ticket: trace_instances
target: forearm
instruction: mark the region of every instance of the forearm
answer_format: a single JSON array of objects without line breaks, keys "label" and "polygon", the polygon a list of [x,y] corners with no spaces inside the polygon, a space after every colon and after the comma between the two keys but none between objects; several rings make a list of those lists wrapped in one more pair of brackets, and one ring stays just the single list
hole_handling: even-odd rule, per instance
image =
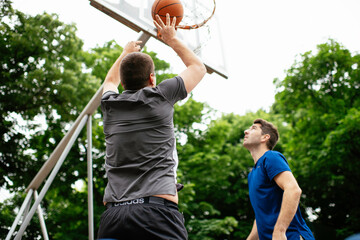
[{"label": "forearm", "polygon": [[158,15],[156,16],[157,20],[154,23],[160,33],[162,40],[172,48],[182,60],[186,67],[186,68],[183,72],[178,75],[183,79],[186,90],[188,93],[192,91],[195,86],[201,81],[206,73],[206,69],[204,64],[202,62],[196,55],[196,54],[189,49],[180,39],[176,37],[175,24],[176,19],[175,17],[170,25],[170,17],[167,13],[166,20],[166,26],[162,21]]},{"label": "forearm", "polygon": [[301,194],[301,189],[297,187],[292,187],[294,188],[286,189],[284,190],[281,208],[277,221],[274,228],[274,233],[276,232],[281,233],[285,233],[290,224],[293,219],[298,207]]},{"label": "forearm", "polygon": [[119,56],[110,69],[107,74],[104,83],[110,84],[108,83],[110,83],[118,87],[120,83],[120,71],[119,73],[120,66],[122,59],[129,53],[124,50],[120,56]]},{"label": "forearm", "polygon": [[253,227],[249,235],[246,240],[259,240],[259,238],[257,228],[256,221],[255,219],[253,226]]},{"label": "forearm", "polygon": [[187,67],[194,65],[195,66],[204,67],[204,66],[201,60],[197,57],[195,53],[188,48],[179,38],[175,37],[167,43],[176,53],[178,55],[185,65]]},{"label": "forearm", "polygon": [[130,53],[135,52],[139,52],[140,50],[140,45],[141,41],[132,41],[128,43],[127,43],[122,53],[121,54],[114,63],[108,72],[105,79],[104,84],[103,93],[110,90],[112,91],[116,91],[117,93],[117,89],[121,81],[120,76],[120,65],[122,60]]},{"label": "forearm", "polygon": [[182,42],[177,38],[174,39],[174,40],[168,43],[168,44],[178,55],[186,66],[186,69],[178,75],[184,80],[185,86],[187,92],[190,93],[203,78],[206,73],[206,69],[205,66],[199,58]]}]

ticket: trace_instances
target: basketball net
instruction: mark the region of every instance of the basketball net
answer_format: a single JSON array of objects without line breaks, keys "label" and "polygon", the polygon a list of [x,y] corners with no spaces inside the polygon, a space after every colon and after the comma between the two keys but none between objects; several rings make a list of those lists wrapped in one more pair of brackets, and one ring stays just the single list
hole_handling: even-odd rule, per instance
[{"label": "basketball net", "polygon": [[184,11],[184,15],[182,20],[176,29],[180,29],[186,36],[187,34],[181,30],[194,30],[194,34],[196,35],[196,47],[192,50],[196,53],[200,53],[202,48],[206,45],[211,38],[211,27],[208,22],[214,15],[216,7],[216,3],[215,0],[191,0],[193,1],[186,0],[182,0]]},{"label": "basketball net", "polygon": [[184,16],[181,22],[182,23],[177,26],[178,29],[183,29],[187,30],[196,29],[205,26],[208,21],[212,18],[215,12],[216,8],[216,4],[215,0],[200,0],[189,1],[183,0],[182,3],[183,3],[184,11]]}]

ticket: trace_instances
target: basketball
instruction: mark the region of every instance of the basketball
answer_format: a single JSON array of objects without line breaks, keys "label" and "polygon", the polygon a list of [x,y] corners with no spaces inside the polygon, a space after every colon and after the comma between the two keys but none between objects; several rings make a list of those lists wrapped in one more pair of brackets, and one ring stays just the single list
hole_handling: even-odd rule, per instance
[{"label": "basketball", "polygon": [[156,22],[155,15],[156,17],[157,13],[162,20],[166,25],[166,14],[169,13],[171,22],[172,22],[173,18],[176,17],[176,26],[180,23],[183,17],[183,6],[180,0],[155,0],[152,7],[152,17]]}]

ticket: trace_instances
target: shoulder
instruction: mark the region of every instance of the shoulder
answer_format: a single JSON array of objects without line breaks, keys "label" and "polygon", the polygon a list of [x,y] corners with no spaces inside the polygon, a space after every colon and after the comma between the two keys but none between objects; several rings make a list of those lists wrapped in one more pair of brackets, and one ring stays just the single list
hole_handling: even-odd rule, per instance
[{"label": "shoulder", "polygon": [[162,82],[157,86],[156,87],[157,91],[167,99],[172,105],[176,103],[176,102],[185,98],[186,98],[187,94],[183,79],[179,76],[175,76],[175,77],[168,79],[167,79]]},{"label": "shoulder", "polygon": [[279,152],[269,150],[271,151],[266,152],[264,158],[264,166],[270,178],[271,179],[277,175],[279,173],[285,171],[291,171],[288,163],[284,155]]},{"label": "shoulder", "polygon": [[281,160],[285,160],[287,163],[285,156],[281,153],[277,151],[270,150],[268,151],[264,154],[266,159],[272,159],[277,160],[275,159]]},{"label": "shoulder", "polygon": [[105,100],[109,100],[110,98],[114,98],[118,96],[120,94],[114,91],[110,90],[108,91],[104,92],[101,98],[101,101]]},{"label": "shoulder", "polygon": [[266,169],[267,168],[271,166],[277,165],[281,163],[286,163],[287,165],[287,161],[285,157],[279,152],[271,150],[266,151],[263,155],[259,160],[259,165],[263,165]]},{"label": "shoulder", "polygon": [[167,79],[163,81],[157,86],[158,88],[165,87],[165,86],[168,87],[178,87],[182,85],[184,85],[184,83],[183,79],[179,76],[175,76],[175,77]]}]

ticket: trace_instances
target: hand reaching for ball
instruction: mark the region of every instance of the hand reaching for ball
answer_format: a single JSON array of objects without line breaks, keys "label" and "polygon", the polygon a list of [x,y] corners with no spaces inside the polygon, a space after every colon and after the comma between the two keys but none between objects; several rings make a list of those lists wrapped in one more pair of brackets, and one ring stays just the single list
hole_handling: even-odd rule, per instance
[{"label": "hand reaching for ball", "polygon": [[176,17],[173,17],[172,22],[170,20],[170,16],[167,12],[166,17],[166,22],[165,24],[159,16],[160,15],[156,15],[156,22],[154,19],[154,23],[156,27],[158,30],[158,34],[159,38],[163,40],[165,43],[169,43],[172,39],[176,37],[176,32],[175,28],[176,24]]}]

